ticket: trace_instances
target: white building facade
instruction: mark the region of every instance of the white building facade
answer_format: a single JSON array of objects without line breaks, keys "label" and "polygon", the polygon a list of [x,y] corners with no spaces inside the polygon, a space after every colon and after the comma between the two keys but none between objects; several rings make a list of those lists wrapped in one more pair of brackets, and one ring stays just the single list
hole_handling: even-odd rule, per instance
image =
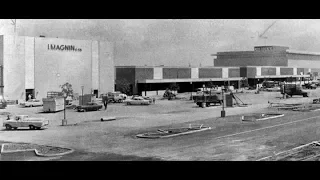
[{"label": "white building facade", "polygon": [[60,85],[67,82],[72,85],[74,93],[82,94],[81,86],[84,86],[83,93],[86,94],[94,93],[99,94],[114,91],[114,64],[113,43],[102,41],[80,40],[40,37],[34,37],[3,35],[0,38],[0,64],[3,68],[3,94],[5,99],[10,100],[25,100],[28,93],[32,93],[36,99],[41,99],[47,96],[47,91],[61,91]]}]

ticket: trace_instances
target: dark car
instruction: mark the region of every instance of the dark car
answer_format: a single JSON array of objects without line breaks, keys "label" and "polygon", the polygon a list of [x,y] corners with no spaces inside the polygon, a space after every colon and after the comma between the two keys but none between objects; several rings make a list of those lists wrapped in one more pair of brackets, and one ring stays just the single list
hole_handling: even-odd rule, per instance
[{"label": "dark car", "polygon": [[84,105],[80,105],[76,107],[76,108],[78,112],[83,111],[81,112],[90,111],[97,111],[102,108],[102,105],[98,105],[98,104],[93,102],[89,102]]}]

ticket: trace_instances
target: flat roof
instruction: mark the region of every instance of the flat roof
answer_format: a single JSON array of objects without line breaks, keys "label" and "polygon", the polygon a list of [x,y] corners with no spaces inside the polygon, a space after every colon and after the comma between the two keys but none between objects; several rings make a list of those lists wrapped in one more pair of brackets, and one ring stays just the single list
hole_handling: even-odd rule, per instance
[{"label": "flat roof", "polygon": [[320,53],[318,52],[312,52],[304,51],[290,50],[285,51],[288,53],[295,54],[300,54],[309,55],[313,55],[317,56],[320,55]]}]

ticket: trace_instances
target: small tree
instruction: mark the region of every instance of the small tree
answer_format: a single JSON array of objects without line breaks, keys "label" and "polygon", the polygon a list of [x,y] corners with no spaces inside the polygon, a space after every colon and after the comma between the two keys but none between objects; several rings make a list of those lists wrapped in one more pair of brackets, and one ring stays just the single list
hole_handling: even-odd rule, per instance
[{"label": "small tree", "polygon": [[127,80],[123,79],[119,80],[116,80],[116,91],[119,91],[125,94],[130,95],[132,94],[132,90],[131,85]]},{"label": "small tree", "polygon": [[213,82],[209,81],[211,82],[207,82],[205,86],[208,88],[213,88],[214,86]]},{"label": "small tree", "polygon": [[169,89],[173,91],[178,91],[180,88],[178,84],[176,83],[172,83],[169,85]]},{"label": "small tree", "polygon": [[66,96],[69,97],[67,96],[73,97],[73,92],[72,85],[70,83],[66,82],[65,84],[61,85],[60,84],[60,88],[63,90],[61,92],[64,94],[68,95]]}]

